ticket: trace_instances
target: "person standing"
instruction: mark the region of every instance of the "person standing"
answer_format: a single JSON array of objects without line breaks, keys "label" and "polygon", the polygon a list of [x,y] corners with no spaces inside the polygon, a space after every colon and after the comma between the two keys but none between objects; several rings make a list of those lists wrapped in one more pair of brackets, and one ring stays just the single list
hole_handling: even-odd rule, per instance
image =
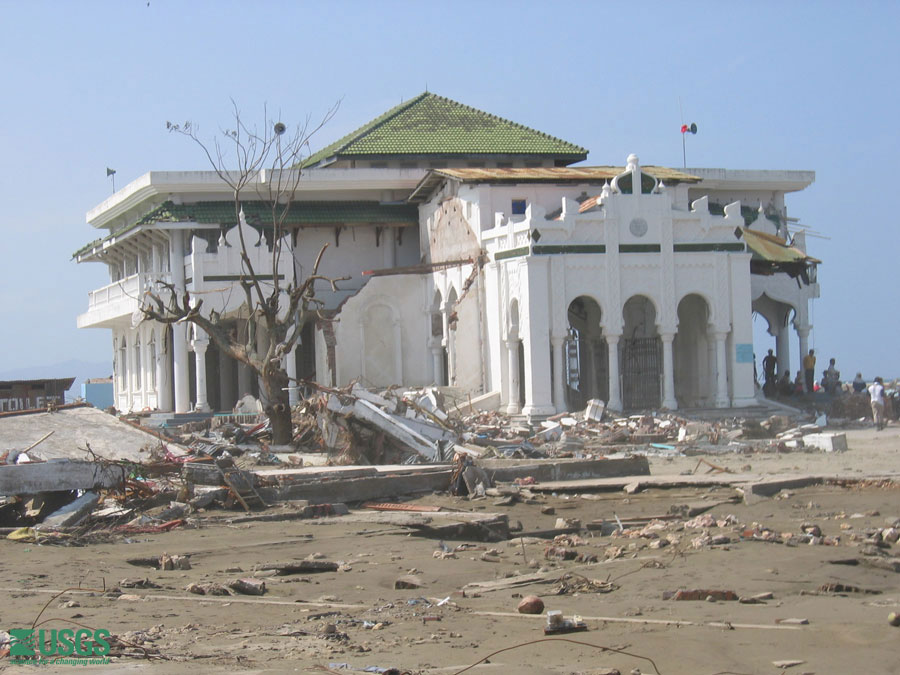
[{"label": "person standing", "polygon": [[767,355],[763,360],[763,366],[765,382],[764,385],[764,393],[766,396],[770,396],[774,393],[776,386],[776,375],[777,361],[772,349],[769,349]]},{"label": "person standing", "polygon": [[816,358],[814,354],[814,350],[810,349],[807,355],[803,356],[803,367],[805,376],[807,393],[813,393],[814,391],[815,372]]},{"label": "person standing", "polygon": [[884,428],[884,389],[882,377],[875,377],[872,385],[868,387],[874,423],[878,432]]}]

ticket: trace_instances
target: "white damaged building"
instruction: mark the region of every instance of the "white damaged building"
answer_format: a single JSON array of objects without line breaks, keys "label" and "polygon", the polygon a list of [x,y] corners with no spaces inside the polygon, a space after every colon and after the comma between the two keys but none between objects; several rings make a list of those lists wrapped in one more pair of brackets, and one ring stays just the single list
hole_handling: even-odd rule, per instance
[{"label": "white damaged building", "polygon": [[[787,213],[785,195],[810,186],[814,172],[644,167],[634,154],[621,166],[585,166],[586,149],[430,93],[424,93],[398,106],[308,158],[287,220],[282,257],[272,257],[273,240],[264,203],[243,201],[244,223],[236,222],[229,189],[214,172],[148,172],[87,213],[87,221],[105,234],[74,254],[78,262],[103,262],[110,270],[110,285],[92,291],[78,326],[111,330],[116,406],[121,410],[229,410],[244,394],[261,394],[253,371],[223,354],[201,331],[185,323],[169,326],[141,320],[139,305],[145,291],[162,280],[199,298],[240,336],[250,311],[239,285],[243,274],[237,228],[242,228],[259,281],[304,279],[324,242],[329,244],[320,273],[349,279],[335,291],[319,289],[325,309],[284,363],[291,378],[341,386],[355,380],[371,386],[434,384],[453,387],[488,406],[537,417],[579,407],[597,397],[616,410],[744,406],[756,403],[752,313],[763,315],[776,339],[780,372],[788,369],[792,328],[804,354],[810,330],[809,304],[819,293],[815,259],[807,255],[804,237]],[[272,178],[262,171],[255,179],[263,184]]]}]

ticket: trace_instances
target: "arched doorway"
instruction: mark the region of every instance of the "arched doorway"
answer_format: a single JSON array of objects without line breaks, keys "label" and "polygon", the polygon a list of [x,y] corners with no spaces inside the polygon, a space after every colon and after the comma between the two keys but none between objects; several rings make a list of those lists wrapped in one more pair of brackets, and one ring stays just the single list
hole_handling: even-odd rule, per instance
[{"label": "arched doorway", "polygon": [[589,399],[609,400],[608,361],[607,345],[600,324],[602,316],[601,310],[596,301],[588,296],[579,296],[570,303],[567,312],[568,327],[565,351],[566,406],[570,410],[584,408]]},{"label": "arched doorway", "polygon": [[709,317],[710,313],[708,303],[701,295],[689,294],[682,299],[678,306],[678,331],[673,341],[673,361],[675,394],[679,408],[707,406],[712,404],[715,396],[715,366],[716,362],[715,343],[708,335]]},{"label": "arched doorway", "polygon": [[623,407],[627,410],[655,408],[660,407],[663,367],[660,341],[656,326],[656,311],[652,302],[646,296],[634,296],[625,303],[623,309],[624,331],[621,343],[621,368]]}]

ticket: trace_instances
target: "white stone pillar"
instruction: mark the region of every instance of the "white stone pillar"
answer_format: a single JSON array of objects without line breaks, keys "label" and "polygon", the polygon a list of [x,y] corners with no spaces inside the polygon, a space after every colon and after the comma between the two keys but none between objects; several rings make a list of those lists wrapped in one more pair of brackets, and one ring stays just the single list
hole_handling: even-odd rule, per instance
[{"label": "white stone pillar", "polygon": [[519,341],[515,336],[505,341],[507,349],[508,361],[508,383],[509,399],[507,409],[507,414],[518,414],[521,409],[521,403],[519,399],[520,394],[519,351]]},{"label": "white stone pillar", "polygon": [[714,332],[713,335],[715,342],[716,364],[716,383],[715,406],[718,408],[726,408],[730,406],[730,401],[728,393],[726,340],[727,336],[727,332]]},{"label": "white stone pillar", "polygon": [[296,345],[286,354],[284,363],[286,372],[289,378],[288,391],[289,403],[292,407],[298,404],[300,399],[298,385],[296,380],[297,376],[297,349]]},{"label": "white stone pillar", "polygon": [[780,379],[785,371],[792,375],[790,368],[790,354],[789,350],[790,326],[783,323],[779,327],[776,337],[777,379]]},{"label": "white stone pillar", "polygon": [[440,340],[434,337],[430,342],[430,349],[432,357],[432,364],[434,376],[433,378],[436,386],[444,386],[443,377],[443,351]]},{"label": "white stone pillar", "polygon": [[210,410],[208,399],[207,386],[206,361],[206,354],[209,342],[209,338],[205,336],[195,338],[192,343],[195,361],[196,391],[196,401],[195,410],[205,412]]},{"label": "white stone pillar", "polygon": [[152,328],[145,324],[138,326],[138,332],[141,336],[141,370],[142,368],[141,379],[142,384],[141,393],[141,409],[150,407],[151,382],[150,373],[153,372],[155,379],[156,371],[156,364],[152,362],[150,357],[151,353],[150,347]]},{"label": "white stone pillar", "polygon": [[565,341],[565,337],[561,336],[551,336],[552,353],[553,363],[553,401],[557,413],[566,411],[565,390],[565,355],[564,351]]},{"label": "white stone pillar", "polygon": [[660,336],[663,346],[663,396],[662,407],[671,410],[677,410],[677,401],[675,397],[674,386],[673,347],[674,333],[662,333]]},{"label": "white stone pillar", "polygon": [[170,411],[172,407],[172,396],[168,374],[167,364],[168,344],[166,326],[162,324],[153,324],[154,341],[156,346],[155,363],[150,366],[155,368],[156,376],[156,408],[161,411]]},{"label": "white stone pillar", "polygon": [[126,365],[127,363],[125,383],[126,403],[129,411],[133,411],[136,405],[135,384],[135,372],[136,365],[134,361],[134,342],[136,338],[136,332],[133,330],[123,332],[127,336]]},{"label": "white stone pillar", "polygon": [[[172,324],[173,332],[172,339],[174,387],[174,406],[176,414],[190,411],[189,376],[189,368],[187,343],[188,339],[186,323]],[[182,231],[178,230],[169,231],[169,245],[170,267],[173,285],[177,294],[182,295],[185,289],[184,264],[184,243]]]},{"label": "white stone pillar", "polygon": [[621,336],[620,334],[611,334],[607,333],[605,336],[608,352],[609,399],[607,403],[607,408],[613,410],[621,411],[623,407],[622,403],[620,385],[618,344]]}]

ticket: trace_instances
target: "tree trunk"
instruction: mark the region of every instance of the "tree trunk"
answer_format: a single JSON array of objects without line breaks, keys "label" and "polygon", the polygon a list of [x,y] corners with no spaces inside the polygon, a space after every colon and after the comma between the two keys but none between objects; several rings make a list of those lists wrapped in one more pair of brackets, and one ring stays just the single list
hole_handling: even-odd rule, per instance
[{"label": "tree trunk", "polygon": [[288,445],[293,439],[293,430],[288,393],[286,389],[289,385],[289,379],[285,370],[280,369],[275,371],[262,375],[263,386],[266,392],[269,403],[265,408],[265,412],[269,419],[272,432],[272,445]]}]

